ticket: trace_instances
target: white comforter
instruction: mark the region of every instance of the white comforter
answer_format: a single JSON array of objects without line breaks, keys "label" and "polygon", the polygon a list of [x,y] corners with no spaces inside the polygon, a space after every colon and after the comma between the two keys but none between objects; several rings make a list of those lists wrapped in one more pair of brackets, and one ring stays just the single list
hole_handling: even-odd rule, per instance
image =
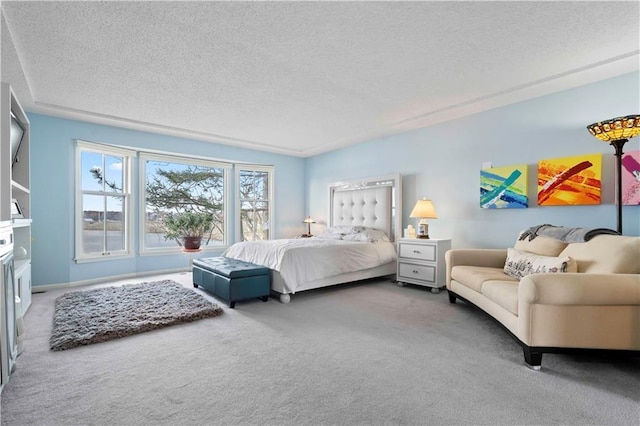
[{"label": "white comforter", "polygon": [[396,253],[394,244],[387,242],[381,242],[373,243],[314,238],[301,238],[299,239],[282,239],[276,240],[243,242],[237,243],[227,249],[223,254],[224,256],[262,265],[279,272],[291,292],[295,292],[299,283],[304,283],[345,273],[373,268],[396,260]]}]

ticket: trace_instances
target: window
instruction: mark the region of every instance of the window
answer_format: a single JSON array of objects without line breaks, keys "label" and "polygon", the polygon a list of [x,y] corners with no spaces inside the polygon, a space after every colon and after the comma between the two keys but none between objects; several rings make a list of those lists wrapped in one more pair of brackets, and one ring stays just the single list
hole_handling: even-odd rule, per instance
[{"label": "window", "polygon": [[131,255],[131,240],[130,236],[131,220],[130,192],[131,158],[136,154],[132,151],[78,141],[77,159],[76,200],[76,260],[80,261],[119,257]]},{"label": "window", "polygon": [[273,174],[274,168],[269,166],[254,166],[236,165],[237,203],[239,207],[239,223],[239,241],[269,240],[272,234],[270,227],[272,217],[273,191]]},{"label": "window", "polygon": [[[227,247],[232,239],[230,232],[232,212],[236,212],[236,240],[266,240],[272,236],[273,230],[270,225],[273,214],[273,166],[235,165],[235,178],[236,198],[232,198],[230,187],[234,180],[230,172],[235,164],[163,153],[142,152],[103,144],[77,141],[76,216],[76,262],[86,262],[133,256],[135,247],[144,255],[181,251],[186,234],[172,228],[171,224],[192,221],[202,224],[201,249],[213,250]],[[133,224],[138,224],[138,230],[134,232]],[[139,163],[133,163],[137,156]],[[138,200],[137,207],[132,200]]]},{"label": "window", "polygon": [[165,226],[165,219],[170,216],[174,218],[187,215],[212,218],[212,226],[204,233],[201,244],[201,248],[219,248],[227,244],[226,222],[228,171],[232,166],[229,164],[174,156],[151,154],[141,154],[141,206],[142,213],[140,223],[141,252],[174,251],[180,249],[183,242],[181,237],[172,235],[170,229]]}]

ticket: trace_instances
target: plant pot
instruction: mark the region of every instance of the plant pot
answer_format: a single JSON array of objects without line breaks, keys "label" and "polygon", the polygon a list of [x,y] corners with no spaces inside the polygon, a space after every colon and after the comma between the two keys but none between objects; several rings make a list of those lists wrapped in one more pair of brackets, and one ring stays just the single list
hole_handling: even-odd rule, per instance
[{"label": "plant pot", "polygon": [[199,249],[201,245],[201,237],[184,237],[184,240],[183,245],[184,249],[190,250]]}]

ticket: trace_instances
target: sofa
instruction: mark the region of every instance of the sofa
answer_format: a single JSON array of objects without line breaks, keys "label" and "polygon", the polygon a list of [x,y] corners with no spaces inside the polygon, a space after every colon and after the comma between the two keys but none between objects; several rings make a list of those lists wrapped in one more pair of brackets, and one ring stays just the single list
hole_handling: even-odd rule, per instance
[{"label": "sofa", "polygon": [[459,300],[475,305],[503,326],[523,349],[525,363],[534,370],[540,370],[543,353],[590,351],[640,356],[640,238],[616,235],[598,235],[586,241],[569,243],[540,235],[532,239],[517,239],[512,249],[451,249],[446,254],[446,284],[450,303],[455,304]]}]

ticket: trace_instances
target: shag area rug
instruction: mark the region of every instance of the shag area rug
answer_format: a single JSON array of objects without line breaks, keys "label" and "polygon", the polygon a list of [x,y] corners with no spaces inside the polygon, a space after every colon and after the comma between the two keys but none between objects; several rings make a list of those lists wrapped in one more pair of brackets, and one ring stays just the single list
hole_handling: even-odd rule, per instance
[{"label": "shag area rug", "polygon": [[50,347],[52,351],[60,351],[83,345],[107,341],[172,325],[220,315],[224,310],[195,292],[171,280],[150,282],[66,293],[56,299]]}]

